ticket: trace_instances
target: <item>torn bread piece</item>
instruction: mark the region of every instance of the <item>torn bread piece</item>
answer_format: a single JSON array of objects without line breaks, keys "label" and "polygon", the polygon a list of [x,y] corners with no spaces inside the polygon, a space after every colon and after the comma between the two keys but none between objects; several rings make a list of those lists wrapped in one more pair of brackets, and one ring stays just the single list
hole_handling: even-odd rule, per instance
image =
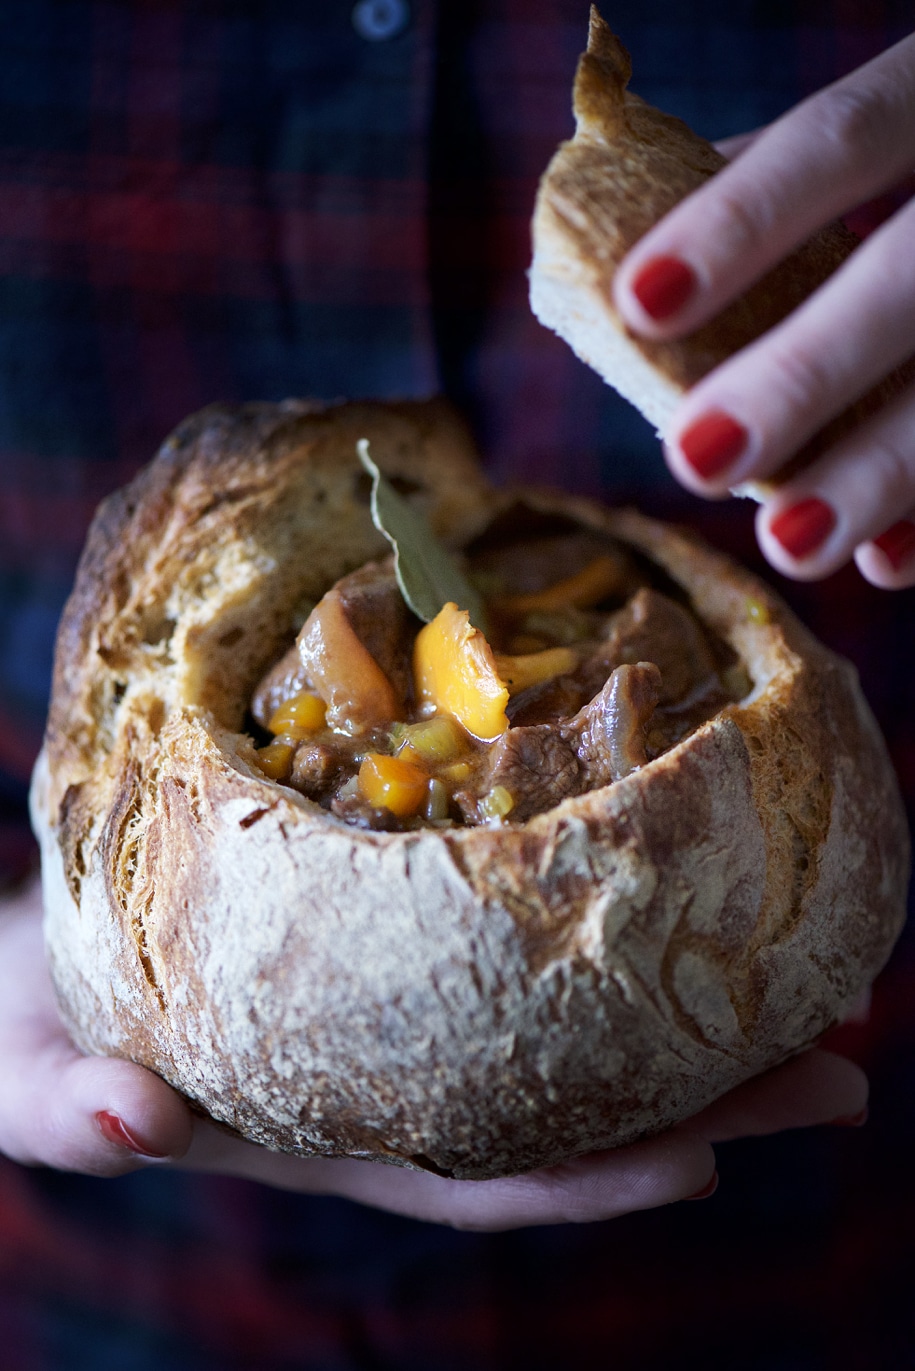
[{"label": "torn bread piece", "polygon": [[[615,307],[612,291],[614,272],[637,241],[678,203],[727,165],[724,156],[683,122],[651,106],[627,89],[632,67],[628,53],[592,5],[587,51],[580,58],[574,85],[575,137],[559,146],[540,183],[532,225],[533,259],[530,274],[530,304],[538,319],[561,336],[579,356],[646,416],[662,437],[681,398],[702,377],[786,318],[846,260],[859,241],[842,223],[826,226],[761,278],[717,316],[686,337],[664,342],[632,334]],[[915,366],[911,362],[885,378],[818,433],[771,479],[744,483],[739,492],[761,499],[894,397],[915,378]]]}]

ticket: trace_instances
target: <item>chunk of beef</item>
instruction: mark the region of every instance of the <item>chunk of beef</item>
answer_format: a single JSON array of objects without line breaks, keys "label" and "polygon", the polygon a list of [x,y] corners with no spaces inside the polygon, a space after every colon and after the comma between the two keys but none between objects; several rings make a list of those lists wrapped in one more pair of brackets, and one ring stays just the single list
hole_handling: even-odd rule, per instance
[{"label": "chunk of beef", "polygon": [[480,770],[473,786],[456,793],[454,799],[467,823],[478,823],[484,819],[479,802],[496,786],[504,787],[514,799],[513,819],[525,819],[550,808],[567,795],[578,794],[584,787],[581,782],[581,769],[574,745],[566,734],[548,724],[510,728],[491,748],[485,766]]},{"label": "chunk of beef", "polygon": [[512,726],[529,726],[569,718],[600,689],[607,676],[607,665],[601,662],[590,690],[577,672],[573,675],[564,674],[528,687],[511,697],[506,708],[507,715]]},{"label": "chunk of beef", "polygon": [[[354,634],[387,678],[398,700],[408,700],[411,689],[411,647],[417,624],[400,593],[391,558],[381,563],[369,563],[337,581],[333,591]],[[281,703],[302,691],[314,687],[312,674],[303,660],[300,638],[262,679],[255,690],[251,708],[255,718],[264,728]]]},{"label": "chunk of beef", "polygon": [[393,556],[381,562],[369,563],[337,581],[336,589],[347,617],[356,635],[391,682],[400,700],[408,698],[411,688],[412,641],[419,625],[406,604],[396,579]]},{"label": "chunk of beef", "polygon": [[398,831],[404,826],[403,821],[388,808],[371,806],[359,793],[334,796],[330,804],[330,810],[338,818],[355,827],[376,831]]},{"label": "chunk of beef", "polygon": [[614,667],[652,661],[661,669],[660,704],[670,706],[717,682],[715,660],[702,629],[690,611],[658,591],[642,587],[623,609],[604,620],[606,636],[599,642],[587,645],[576,671],[521,691],[510,700],[507,712],[512,725],[538,724],[569,718],[601,691]]},{"label": "chunk of beef", "polygon": [[356,775],[365,751],[386,750],[388,745],[387,734],[380,730],[374,733],[370,732],[357,738],[336,734],[307,739],[297,745],[288,783],[311,798],[323,803]]},{"label": "chunk of beef", "polygon": [[643,587],[611,621],[611,629],[604,652],[608,664],[615,666],[623,663],[652,662],[659,666],[661,677],[659,703],[669,704],[682,699],[701,687],[716,673],[715,659],[700,625],[690,611],[665,595]]},{"label": "chunk of beef", "polygon": [[304,794],[316,800],[329,793],[347,771],[350,759],[343,749],[326,743],[307,741],[296,747],[289,783]]},{"label": "chunk of beef", "polygon": [[663,682],[660,670],[652,661],[630,665],[621,665],[612,672],[602,691],[581,710],[570,723],[577,737],[578,757],[587,778],[586,789],[595,789],[623,778],[646,763],[646,730],[658,704]]},{"label": "chunk of beef", "polygon": [[661,680],[657,665],[643,662],[615,668],[601,691],[572,718],[560,723],[512,727],[493,745],[474,785],[454,796],[467,823],[482,822],[481,800],[496,786],[504,787],[515,801],[511,819],[523,820],[552,808],[562,800],[623,778],[646,763],[645,732],[658,702]]}]

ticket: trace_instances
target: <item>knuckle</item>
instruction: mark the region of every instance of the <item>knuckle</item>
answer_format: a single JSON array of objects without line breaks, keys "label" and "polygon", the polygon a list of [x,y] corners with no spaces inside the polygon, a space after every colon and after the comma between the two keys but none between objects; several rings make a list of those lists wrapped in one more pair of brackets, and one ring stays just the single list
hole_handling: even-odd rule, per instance
[{"label": "knuckle", "polygon": [[775,222],[776,206],[757,187],[752,190],[742,184],[729,185],[726,181],[717,188],[716,203],[706,223],[706,234],[708,241],[721,241],[727,243],[730,255],[737,259],[754,256],[763,248]]},{"label": "knuckle", "polygon": [[886,119],[886,102],[880,86],[862,82],[854,84],[839,84],[808,102],[807,114],[820,138],[824,138],[842,149],[860,149],[879,144]]},{"label": "knuckle", "polygon": [[780,404],[790,421],[813,410],[821,411],[825,406],[832,388],[828,363],[811,348],[795,346],[789,347],[777,347],[771,351],[768,359],[769,381],[773,394],[779,394]]},{"label": "knuckle", "polygon": [[907,447],[903,447],[891,434],[877,435],[871,457],[874,479],[874,492],[876,501],[882,508],[893,508],[900,511],[900,516],[911,504],[915,490],[915,454]]}]

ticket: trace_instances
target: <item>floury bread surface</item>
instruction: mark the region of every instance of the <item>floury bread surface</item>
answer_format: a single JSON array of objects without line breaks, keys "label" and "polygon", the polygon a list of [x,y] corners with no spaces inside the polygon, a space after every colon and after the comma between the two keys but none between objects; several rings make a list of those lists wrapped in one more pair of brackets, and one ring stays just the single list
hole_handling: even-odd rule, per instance
[{"label": "floury bread surface", "polygon": [[34,821],[42,843],[49,956],[66,1023],[86,1052],[127,1056],[155,1070],[214,1118],[260,1144],[305,1155],[360,1156],[473,1179],[506,1174],[643,1137],[688,1116],[734,1085],[809,1045],[844,1012],[885,962],[902,921],[909,846],[893,773],[852,669],[817,643],[763,584],[686,535],[644,518],[558,495],[525,495],[529,504],[604,531],[652,562],[746,666],[752,692],[635,773],[524,822],[382,833],[353,829],[258,769],[244,720],[252,689],[315,601],[340,575],[385,550],[369,516],[355,442],[367,436],[377,461],[454,545],[473,537],[510,498],[486,487],[462,427],[442,404],[316,406],[293,404],[206,410],[181,427],[142,476],[100,508],[60,630],[50,722],[33,789]]}]

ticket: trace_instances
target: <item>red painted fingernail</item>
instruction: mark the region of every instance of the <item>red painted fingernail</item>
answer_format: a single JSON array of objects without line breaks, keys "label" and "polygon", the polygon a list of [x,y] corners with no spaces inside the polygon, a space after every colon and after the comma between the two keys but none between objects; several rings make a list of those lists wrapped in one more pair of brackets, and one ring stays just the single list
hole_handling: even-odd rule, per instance
[{"label": "red painted fingernail", "polygon": [[98,1127],[107,1141],[126,1148],[138,1155],[159,1160],[169,1154],[154,1150],[131,1133],[118,1115],[109,1111],[98,1111],[95,1116]]},{"label": "red painted fingernail", "polygon": [[678,258],[667,256],[652,259],[638,271],[632,282],[631,289],[645,312],[655,321],[667,319],[681,308],[695,291],[697,279],[692,268]]},{"label": "red painted fingernail", "polygon": [[851,1116],[840,1116],[830,1121],[831,1126],[851,1127],[858,1128],[863,1126],[867,1121],[869,1115],[869,1111],[867,1105],[863,1109],[856,1114]]},{"label": "red painted fingernail", "polygon": [[727,470],[745,449],[748,437],[746,429],[724,411],[712,411],[694,422],[680,435],[679,446],[687,462],[702,479],[712,479]]},{"label": "red painted fingernail", "polygon": [[789,554],[796,559],[802,559],[810,555],[824,543],[836,524],[836,516],[830,506],[819,498],[810,497],[783,511],[770,524],[770,532]]},{"label": "red painted fingernail", "polygon": [[894,571],[899,571],[905,563],[909,561],[915,553],[915,524],[908,520],[902,520],[893,525],[873,541],[886,557]]},{"label": "red painted fingernail", "polygon": [[700,1200],[710,1197],[717,1189],[719,1180],[719,1176],[716,1170],[707,1184],[700,1190],[689,1196],[685,1197],[686,1200]]}]

